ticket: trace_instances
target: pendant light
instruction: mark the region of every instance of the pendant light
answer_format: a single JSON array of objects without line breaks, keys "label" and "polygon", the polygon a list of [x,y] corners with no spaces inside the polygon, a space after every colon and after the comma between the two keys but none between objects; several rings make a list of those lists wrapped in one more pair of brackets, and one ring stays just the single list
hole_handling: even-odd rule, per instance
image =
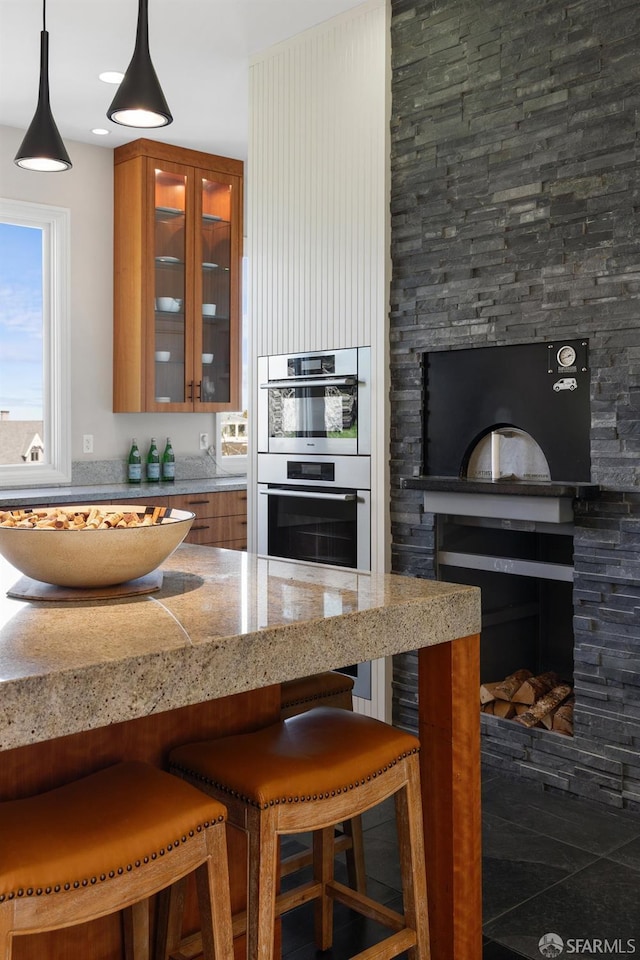
[{"label": "pendant light", "polygon": [[139,5],[136,40],[133,55],[124,77],[107,112],[108,118],[121,125],[140,128],[154,128],[170,124],[173,118],[163,94],[161,87],[150,57],[148,37],[148,0],[139,0]]},{"label": "pendant light", "polygon": [[72,165],[51,112],[49,94],[48,59],[48,43],[49,37],[46,27],[46,0],[43,0],[43,28],[41,32],[40,57],[40,74],[38,102],[34,116],[14,160],[17,165],[28,170],[55,172],[71,169]]}]

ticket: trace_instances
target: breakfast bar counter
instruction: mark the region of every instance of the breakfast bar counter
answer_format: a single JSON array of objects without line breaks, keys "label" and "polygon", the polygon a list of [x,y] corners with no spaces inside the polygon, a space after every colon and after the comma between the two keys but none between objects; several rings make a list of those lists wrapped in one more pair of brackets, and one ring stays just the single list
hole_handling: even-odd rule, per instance
[{"label": "breakfast bar counter", "polygon": [[[259,727],[278,717],[280,682],[324,670],[407,651],[419,650],[419,711],[433,960],[479,960],[481,953],[479,719],[477,709],[480,600],[477,588],[396,576],[345,571],[184,544],[162,565],[163,579],[159,591],[121,599],[38,601],[17,600],[5,595],[21,574],[0,559],[0,799],[10,799],[45,789],[125,757],[163,764],[168,750],[185,740]],[[16,957],[57,957],[55,933],[44,935],[30,954],[27,943],[16,946]],[[90,957],[110,957],[108,944]]]}]

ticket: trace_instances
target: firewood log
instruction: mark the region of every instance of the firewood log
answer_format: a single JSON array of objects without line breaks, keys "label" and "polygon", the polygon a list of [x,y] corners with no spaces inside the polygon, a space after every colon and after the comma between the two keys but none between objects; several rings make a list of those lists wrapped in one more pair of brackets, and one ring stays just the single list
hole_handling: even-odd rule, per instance
[{"label": "firewood log", "polygon": [[526,727],[534,727],[545,716],[558,706],[572,694],[572,688],[566,684],[561,684],[554,688],[529,708],[526,712],[515,718],[515,722],[521,723]]},{"label": "firewood log", "polygon": [[497,699],[506,700],[511,700],[514,694],[520,687],[524,681],[533,676],[532,672],[526,669],[520,669],[507,677],[495,686],[493,690],[494,695]]},{"label": "firewood log", "polygon": [[494,682],[489,682],[485,683],[480,686],[480,701],[482,705],[493,701],[495,698],[494,690],[500,681],[496,681]]},{"label": "firewood log", "polygon": [[498,716],[505,719],[510,719],[515,716],[516,710],[515,704],[509,701],[497,699],[493,701],[494,715]]},{"label": "firewood log", "polygon": [[550,671],[531,677],[523,682],[519,689],[515,692],[512,699],[521,703],[530,704],[534,703],[553,688],[559,684],[559,676],[554,672]]},{"label": "firewood log", "polygon": [[573,716],[575,699],[573,698],[559,706],[553,717],[553,725],[552,729],[556,732],[562,733],[566,735],[573,735]]}]

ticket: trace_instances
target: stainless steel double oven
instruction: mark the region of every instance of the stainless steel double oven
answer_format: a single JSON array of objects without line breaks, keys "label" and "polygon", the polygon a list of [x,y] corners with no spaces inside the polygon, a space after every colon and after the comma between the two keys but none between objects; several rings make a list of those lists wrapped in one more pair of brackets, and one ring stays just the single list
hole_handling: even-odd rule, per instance
[{"label": "stainless steel double oven", "polygon": [[[265,555],[365,570],[371,569],[371,490],[370,347],[259,357],[258,454],[258,552]],[[356,668],[355,695],[368,697],[370,664]]]},{"label": "stainless steel double oven", "polygon": [[258,451],[262,454],[310,454],[344,456],[370,456],[370,348],[366,347],[292,355],[284,355],[258,358],[258,371],[260,390],[258,413]]},{"label": "stainless steel double oven", "polygon": [[258,417],[258,550],[268,555],[370,570],[370,351],[368,347],[259,358],[258,365],[260,390]]}]

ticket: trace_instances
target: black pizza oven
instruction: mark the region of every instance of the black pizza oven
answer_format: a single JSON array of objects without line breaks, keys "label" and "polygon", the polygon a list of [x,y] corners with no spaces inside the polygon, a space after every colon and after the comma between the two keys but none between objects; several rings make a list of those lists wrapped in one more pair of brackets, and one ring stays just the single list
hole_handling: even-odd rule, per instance
[{"label": "black pizza oven", "polygon": [[589,483],[591,478],[590,461],[590,386],[588,360],[588,340],[563,340],[550,343],[523,344],[428,353],[425,358],[424,476],[465,477],[473,451],[482,438],[494,431],[511,427],[517,428],[538,444],[547,460],[551,481]]},{"label": "black pizza oven", "polygon": [[[590,446],[591,415],[588,341],[582,339],[434,352],[424,354],[424,475],[404,480],[403,486],[424,491],[424,513],[434,517],[434,574],[438,579],[479,586],[482,594],[481,682],[495,682],[522,668],[536,675],[551,671],[572,687],[574,668],[574,510],[577,499],[596,497],[599,488],[591,483]],[[484,734],[489,723],[507,722],[483,716]]]}]

